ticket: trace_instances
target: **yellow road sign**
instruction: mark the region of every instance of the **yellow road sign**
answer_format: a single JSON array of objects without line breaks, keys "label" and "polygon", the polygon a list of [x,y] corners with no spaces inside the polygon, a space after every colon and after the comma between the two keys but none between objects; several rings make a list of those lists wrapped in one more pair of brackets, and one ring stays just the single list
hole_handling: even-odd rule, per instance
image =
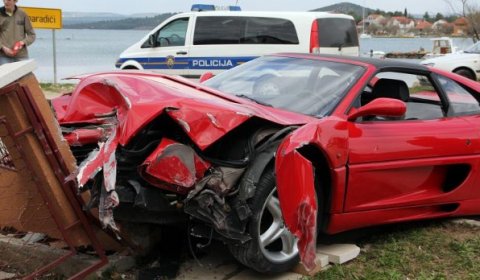
[{"label": "yellow road sign", "polygon": [[62,13],[61,9],[34,8],[32,7],[21,7],[27,14],[34,28],[45,29],[62,29]]}]

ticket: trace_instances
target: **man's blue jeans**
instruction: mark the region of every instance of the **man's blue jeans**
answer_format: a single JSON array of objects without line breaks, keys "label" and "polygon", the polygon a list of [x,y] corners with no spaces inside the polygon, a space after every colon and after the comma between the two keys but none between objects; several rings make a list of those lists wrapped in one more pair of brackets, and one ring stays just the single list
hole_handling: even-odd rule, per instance
[{"label": "man's blue jeans", "polygon": [[14,57],[12,58],[13,57],[0,56],[0,65],[2,65],[8,63],[16,62],[28,59],[27,57],[21,58]]}]

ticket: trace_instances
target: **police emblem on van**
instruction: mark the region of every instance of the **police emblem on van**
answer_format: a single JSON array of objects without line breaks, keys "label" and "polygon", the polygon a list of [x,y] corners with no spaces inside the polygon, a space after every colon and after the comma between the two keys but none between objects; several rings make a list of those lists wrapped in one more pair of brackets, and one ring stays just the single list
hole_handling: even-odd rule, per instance
[{"label": "police emblem on van", "polygon": [[166,63],[167,67],[171,69],[175,64],[175,57],[173,56],[167,56],[166,59]]}]

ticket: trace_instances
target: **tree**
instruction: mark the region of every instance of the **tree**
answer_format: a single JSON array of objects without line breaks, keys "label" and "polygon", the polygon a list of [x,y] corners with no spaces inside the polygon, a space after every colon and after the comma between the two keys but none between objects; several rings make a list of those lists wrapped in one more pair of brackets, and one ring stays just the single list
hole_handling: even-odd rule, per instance
[{"label": "tree", "polygon": [[424,17],[423,15],[423,19],[430,22],[431,20],[431,18],[428,12],[425,12]]},{"label": "tree", "polygon": [[393,14],[393,16],[403,16],[403,13],[400,11],[395,11]]},{"label": "tree", "polygon": [[381,27],[375,24],[370,24],[367,29],[367,32],[370,34],[374,34],[374,35],[378,34],[379,31],[381,31]]},{"label": "tree", "polygon": [[357,22],[357,23],[361,21],[362,20],[363,20],[362,16],[356,15],[358,14],[353,11],[349,11],[348,14],[354,18],[355,22]]},{"label": "tree", "polygon": [[[478,4],[478,0],[444,0],[450,7],[453,13],[466,18],[468,21],[473,40],[475,42],[480,40],[480,8]],[[457,3],[461,5],[461,12],[455,7],[454,3]]]},{"label": "tree", "polygon": [[395,25],[389,25],[387,26],[386,26],[384,30],[389,34],[392,35],[398,35],[400,29],[399,26]]},{"label": "tree", "polygon": [[405,7],[404,12],[404,17],[408,17],[407,7],[406,9]]},{"label": "tree", "polygon": [[437,13],[435,17],[435,21],[437,21],[443,19],[444,19],[444,18],[443,14],[439,13]]}]

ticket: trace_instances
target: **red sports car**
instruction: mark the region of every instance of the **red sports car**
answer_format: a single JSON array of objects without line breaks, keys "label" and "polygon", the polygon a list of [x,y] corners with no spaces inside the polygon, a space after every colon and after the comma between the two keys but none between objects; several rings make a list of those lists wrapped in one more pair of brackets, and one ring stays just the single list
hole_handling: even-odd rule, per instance
[{"label": "red sports car", "polygon": [[64,136],[68,140],[79,163],[76,179],[81,190],[90,190],[92,197],[89,207],[98,207],[101,223],[121,232],[130,224],[165,224],[188,221],[192,232],[222,239],[240,262],[260,272],[277,272],[287,270],[301,259],[308,268],[313,267],[317,233],[335,233],[368,226],[414,220],[480,214],[480,84],[453,74],[419,65],[387,60],[292,54],[280,54],[260,58],[227,71],[200,84],[181,78],[142,72],[113,72],[83,76],[73,93],[54,100],[53,105]]}]

